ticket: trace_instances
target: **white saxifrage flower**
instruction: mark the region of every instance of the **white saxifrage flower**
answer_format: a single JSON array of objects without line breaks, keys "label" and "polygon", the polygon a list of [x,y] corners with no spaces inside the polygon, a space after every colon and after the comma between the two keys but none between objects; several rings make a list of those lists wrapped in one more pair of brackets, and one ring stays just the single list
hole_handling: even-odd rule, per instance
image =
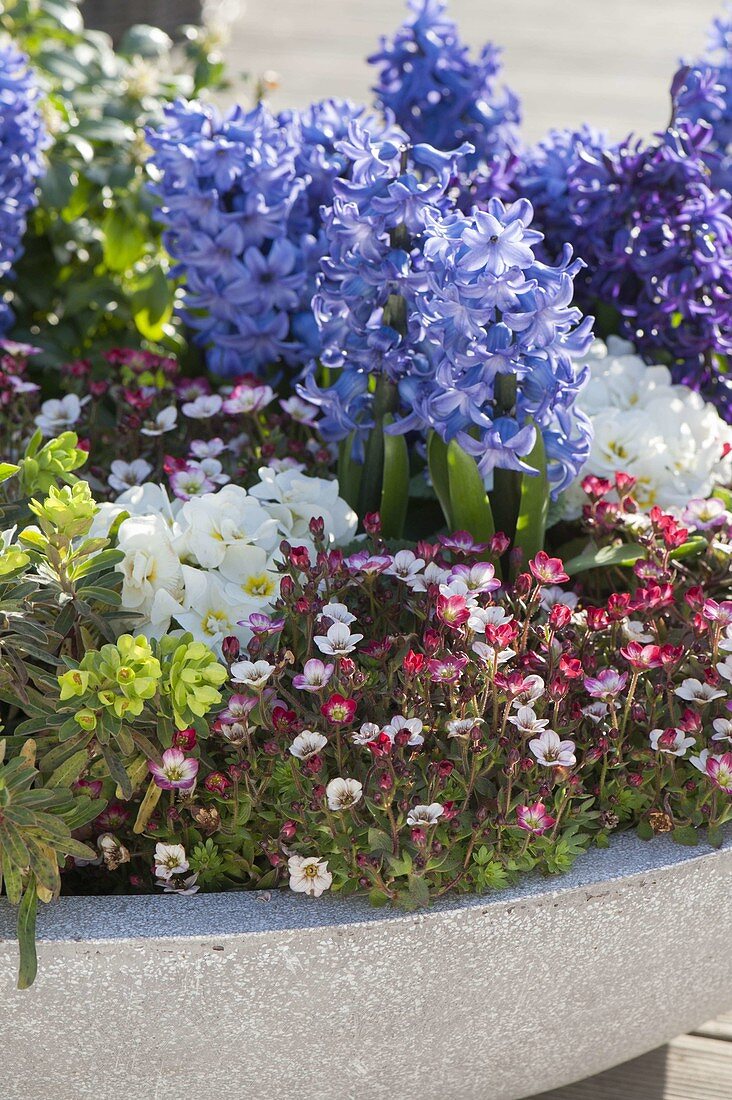
[{"label": "white saxifrage flower", "polygon": [[576,763],[575,750],[575,743],[568,739],[562,740],[555,731],[546,728],[539,738],[534,739],[529,742],[529,749],[540,764],[549,767],[563,766],[570,767]]},{"label": "white saxifrage flower", "polygon": [[261,691],[275,670],[275,666],[264,660],[252,661],[245,660],[234,663],[231,667],[231,682],[244,684],[253,690]]},{"label": "white saxifrage flower", "polygon": [[314,641],[322,653],[331,656],[345,656],[354,651],[358,642],[363,639],[363,634],[351,634],[349,626],[343,623],[335,622],[328,629],[325,636],[321,635],[315,636]]},{"label": "white saxifrage flower", "polygon": [[437,824],[444,811],[444,807],[439,802],[435,802],[428,805],[415,805],[409,812],[407,818],[407,824],[414,827],[423,826],[429,826]]},{"label": "white saxifrage flower", "polygon": [[315,857],[307,857],[293,856],[288,859],[289,887],[295,892],[302,892],[314,897],[319,897],[325,890],[329,889],[332,883],[332,875],[328,870],[328,862]]},{"label": "white saxifrage flower", "polygon": [[686,701],[704,705],[717,699],[724,698],[726,693],[715,688],[694,678],[686,678],[682,683],[675,691],[676,696]]},{"label": "white saxifrage flower", "polygon": [[686,736],[683,730],[676,728],[663,729],[657,728],[650,731],[649,738],[651,747],[656,751],[679,757],[685,755],[687,749],[695,745],[695,738]]},{"label": "white saxifrage flower", "polygon": [[141,485],[152,471],[152,466],[143,459],[139,458],[129,462],[116,460],[111,463],[108,479],[109,487],[118,492],[123,492],[128,489]]},{"label": "white saxifrage flower", "polygon": [[290,754],[301,761],[305,761],[318,754],[327,744],[327,738],[321,734],[308,730],[303,730],[300,734],[295,737],[289,748]]},{"label": "white saxifrage flower", "polygon": [[338,777],[332,780],[327,784],[326,791],[328,806],[332,811],[341,811],[349,808],[354,805],[361,799],[363,788],[361,783],[355,779]]},{"label": "white saxifrage flower", "polygon": [[84,406],[91,400],[90,395],[81,399],[75,394],[68,394],[61,398],[53,398],[42,403],[40,412],[35,418],[35,423],[45,437],[53,437],[75,426],[81,418]]},{"label": "white saxifrage flower", "polygon": [[183,845],[158,842],[154,853],[155,873],[158,878],[169,879],[174,875],[185,873],[189,868],[189,863],[186,858],[186,854]]},{"label": "white saxifrage flower", "polygon": [[139,429],[144,436],[155,437],[162,435],[175,429],[177,422],[177,408],[173,405],[164,409],[151,421],[146,421],[144,425]]}]

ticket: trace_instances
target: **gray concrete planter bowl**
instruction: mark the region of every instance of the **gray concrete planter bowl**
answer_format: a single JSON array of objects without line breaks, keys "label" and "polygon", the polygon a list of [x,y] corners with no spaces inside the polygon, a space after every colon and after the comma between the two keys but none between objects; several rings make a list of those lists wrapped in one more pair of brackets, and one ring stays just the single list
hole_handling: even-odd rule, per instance
[{"label": "gray concrete planter bowl", "polygon": [[287,893],[149,897],[67,898],[43,910],[39,920],[40,972],[31,991],[13,990],[16,961],[12,912],[0,906],[0,957],[2,961],[0,1091],[6,1100],[163,1100],[205,1095],[220,1100],[515,1100],[589,1075],[646,1051],[732,1005],[728,960],[732,896],[732,847],[683,849],[660,839],[647,845],[628,835],[582,858],[568,876],[549,880],[534,878],[503,894],[454,901],[415,916],[371,909],[362,901],[312,900]]}]

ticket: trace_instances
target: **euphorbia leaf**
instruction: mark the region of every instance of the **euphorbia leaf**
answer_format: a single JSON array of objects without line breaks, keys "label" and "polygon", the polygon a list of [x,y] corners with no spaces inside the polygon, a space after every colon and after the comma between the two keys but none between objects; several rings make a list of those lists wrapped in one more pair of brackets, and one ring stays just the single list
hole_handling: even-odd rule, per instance
[{"label": "euphorbia leaf", "polygon": [[140,805],[137,817],[133,827],[133,832],[137,834],[143,833],[151,816],[155,809],[162,793],[162,788],[157,785],[153,778],[149,785],[145,795]]},{"label": "euphorbia leaf", "polygon": [[495,530],[492,511],[479,469],[474,459],[464,451],[456,441],[452,440],[447,446],[447,461],[451,515],[453,524],[455,530],[467,530],[477,541],[488,541],[494,536]]},{"label": "euphorbia leaf", "polygon": [[32,985],[37,973],[37,958],[35,938],[36,922],[37,898],[35,879],[31,876],[20,903],[17,921],[17,930],[20,959],[18,977],[18,989],[26,989]]}]

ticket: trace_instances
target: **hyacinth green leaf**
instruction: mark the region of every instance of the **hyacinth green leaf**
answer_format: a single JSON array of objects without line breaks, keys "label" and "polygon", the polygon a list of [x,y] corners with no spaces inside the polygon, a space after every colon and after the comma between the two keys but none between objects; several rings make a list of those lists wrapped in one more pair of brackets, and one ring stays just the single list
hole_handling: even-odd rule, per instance
[{"label": "hyacinth green leaf", "polygon": [[516,524],[515,545],[523,550],[525,561],[530,559],[543,549],[549,503],[549,484],[547,474],[546,457],[542,433],[537,429],[534,447],[526,459],[527,464],[538,472],[538,476],[530,476],[524,472],[521,483],[519,511]]},{"label": "hyacinth green leaf", "polygon": [[363,465],[355,462],[353,458],[353,447],[355,434],[353,431],[346,439],[341,442],[339,450],[338,471],[338,481],[340,494],[352,508],[356,509],[358,502],[360,483],[363,470]]},{"label": "hyacinth green leaf", "polygon": [[[384,432],[384,465],[380,507],[382,533],[387,538],[401,538],[405,524],[409,495],[409,483],[410,479],[408,447],[404,435],[392,435]],[[384,426],[393,423],[394,417],[388,413],[384,418]]]},{"label": "hyacinth green leaf", "polygon": [[447,458],[447,445],[437,433],[433,431],[429,433],[427,447],[428,464],[430,476],[434,490],[443,512],[447,525],[450,530],[454,529],[450,504],[449,476]]},{"label": "hyacinth green leaf", "polygon": [[18,977],[18,989],[24,989],[29,988],[35,979],[37,971],[37,958],[35,938],[37,902],[37,895],[35,878],[31,876],[20,903],[17,921],[17,930],[20,957]]},{"label": "hyacinth green leaf", "polygon": [[640,559],[645,557],[645,549],[638,544],[623,544],[613,546],[597,547],[593,545],[582,553],[566,562],[564,566],[566,572],[571,576],[593,568],[605,568],[617,566],[631,566]]},{"label": "hyacinth green leaf", "polygon": [[467,530],[476,541],[489,541],[495,533],[495,529],[492,510],[477,464],[473,458],[464,451],[456,441],[452,440],[447,446],[447,463],[451,512],[454,530]]}]

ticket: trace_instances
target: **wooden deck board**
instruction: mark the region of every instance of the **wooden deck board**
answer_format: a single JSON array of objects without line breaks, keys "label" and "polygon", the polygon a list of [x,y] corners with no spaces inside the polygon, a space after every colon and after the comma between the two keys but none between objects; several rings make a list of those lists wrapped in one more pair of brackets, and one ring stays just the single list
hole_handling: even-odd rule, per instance
[{"label": "wooden deck board", "polygon": [[732,1100],[732,1013],[705,1025],[696,1033],[678,1038],[666,1046],[615,1068],[572,1085],[540,1094],[531,1100]]}]

